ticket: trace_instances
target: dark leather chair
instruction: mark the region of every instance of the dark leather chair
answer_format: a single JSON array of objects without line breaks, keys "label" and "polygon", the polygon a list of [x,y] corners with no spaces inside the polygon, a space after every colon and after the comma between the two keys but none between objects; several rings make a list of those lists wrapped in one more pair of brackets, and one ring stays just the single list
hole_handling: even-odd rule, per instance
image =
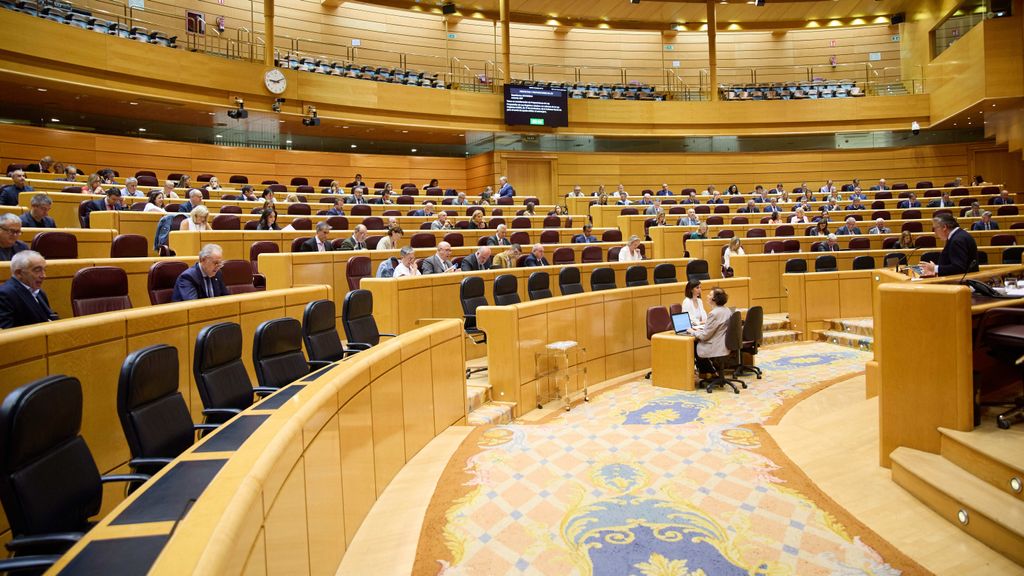
[{"label": "dark leather chair", "polygon": [[575,253],[571,247],[561,247],[554,250],[552,256],[552,265],[570,265],[575,263]]},{"label": "dark leather chair", "polygon": [[411,236],[410,241],[410,246],[414,248],[431,248],[436,246],[436,237],[431,233],[427,233],[416,233]]},{"label": "dark leather chair", "polygon": [[[80,203],[78,209],[78,216],[81,229],[82,228],[89,228],[89,221],[88,219],[89,211],[88,207],[92,200],[85,200]],[[82,188],[79,186],[68,186],[60,190],[64,193],[82,193]]]},{"label": "dark leather chair", "polygon": [[257,241],[250,246],[249,259],[254,278],[253,281],[258,288],[265,288],[266,284],[265,276],[259,273],[258,262],[258,258],[260,254],[269,253],[280,253],[280,248],[277,243],[270,241]]},{"label": "dark leather chair", "polygon": [[345,266],[348,285],[350,291],[359,289],[359,284],[362,278],[371,277],[372,275],[370,258],[366,256],[355,256],[348,259]]},{"label": "dark leather chair", "polygon": [[788,259],[785,266],[785,273],[807,273],[807,263],[804,259],[798,258]]},{"label": "dark leather chair", "polygon": [[578,268],[571,266],[562,269],[559,273],[559,288],[562,296],[583,293],[584,289],[582,285],[580,273]]},{"label": "dark leather chair", "polygon": [[344,348],[336,328],[336,309],[333,300],[322,299],[310,302],[306,305],[303,316],[302,328],[303,338],[309,358],[313,360],[329,362],[337,362],[353,351]]},{"label": "dark leather chair", "polygon": [[1016,237],[1012,234],[994,234],[990,239],[990,246],[1011,246],[1016,244]]},{"label": "dark leather chair", "polygon": [[848,246],[849,250],[866,250],[870,249],[870,241],[868,238],[860,237],[856,237],[850,239]]},{"label": "dark leather chair", "polygon": [[891,266],[890,260],[894,260],[898,261],[899,265],[904,266],[908,265],[907,254],[900,252],[894,252],[890,253],[887,253],[884,258],[884,262],[886,267]]},{"label": "dark leather chair", "polygon": [[607,230],[602,233],[601,242],[622,242],[622,234],[620,230],[616,229],[610,229],[612,230]]},{"label": "dark leather chair", "polygon": [[852,270],[870,270],[875,268],[875,260],[873,256],[867,255],[862,255],[854,258],[852,264]]},{"label": "dark leather chair", "polygon": [[561,228],[561,220],[559,216],[555,215],[549,215],[544,218],[542,224],[542,228]]},{"label": "dark leather chair", "polygon": [[764,253],[769,254],[776,253],[780,253],[785,251],[785,246],[783,241],[775,240],[765,242],[763,247]]},{"label": "dark leather chair", "polygon": [[299,218],[295,218],[291,223],[293,229],[298,230],[306,230],[308,231],[313,229],[312,222],[310,218],[301,217]]},{"label": "dark leather chair", "polygon": [[229,295],[248,293],[258,291],[254,283],[254,279],[250,262],[246,260],[224,260],[221,272],[223,281]]},{"label": "dark leather chair", "polygon": [[615,289],[617,288],[614,271],[611,267],[599,267],[592,270],[590,279],[591,287],[591,291],[597,291]]},{"label": "dark leather chair", "polygon": [[120,234],[114,238],[111,245],[110,258],[144,258],[149,256],[148,249],[149,243],[145,236],[134,234]]},{"label": "dark leather chair", "polygon": [[118,382],[117,399],[117,411],[131,454],[129,465],[136,472],[153,475],[195,443],[196,431],[216,429],[214,424],[193,424],[187,404],[179,391],[179,362],[177,348],[159,343],[130,353],[123,362]]},{"label": "dark leather chair", "polygon": [[901,231],[908,231],[912,233],[919,233],[923,231],[923,226],[921,222],[917,221],[911,221],[909,222],[904,222],[901,227]]},{"label": "dark leather chair", "polygon": [[310,239],[310,237],[297,237],[292,240],[290,248],[290,252],[295,253],[302,252],[302,248],[304,243]]},{"label": "dark leather chair", "polygon": [[[1002,254],[1002,264],[1021,264],[1024,254],[1024,247],[1012,247],[1004,250]],[[977,254],[984,254],[980,250]],[[979,262],[980,264],[980,257]]]},{"label": "dark leather chair", "polygon": [[0,407],[0,498],[10,526],[12,538],[5,546],[16,556],[36,554],[61,554],[82,537],[92,526],[89,519],[100,512],[104,482],[145,482],[149,477],[142,474],[128,474],[101,476],[91,453],[80,433],[82,417],[83,395],[79,379],[62,375],[51,375],[19,387],[7,395]]},{"label": "dark leather chair", "polygon": [[[483,344],[487,342],[486,334],[477,327],[476,318],[477,307],[489,305],[485,293],[485,285],[483,279],[478,276],[467,276],[460,282],[460,299],[464,316],[464,330],[468,338],[475,344]],[[487,370],[486,366],[465,369],[467,379],[473,374]]]},{"label": "dark leather chair", "polygon": [[[646,337],[650,342],[654,334],[673,330],[670,312],[666,307],[661,306],[648,307],[646,315]],[[645,379],[651,378],[652,370],[645,374]]]},{"label": "dark leather chair", "polygon": [[226,214],[222,213],[214,216],[211,222],[211,228],[214,230],[241,230],[241,221],[239,216],[234,214]]},{"label": "dark leather chair", "polygon": [[647,274],[647,267],[640,265],[634,265],[627,268],[625,276],[625,281],[626,287],[646,286],[649,285]]},{"label": "dark leather chair", "polygon": [[815,272],[834,272],[838,271],[837,262],[835,256],[829,254],[818,256],[815,260]]},{"label": "dark leather chair", "polygon": [[548,229],[541,232],[539,240],[541,244],[556,244],[560,242],[560,234],[558,230],[552,230]]},{"label": "dark leather chair", "polygon": [[348,230],[348,219],[344,216],[331,216],[327,218],[326,222],[331,226],[332,230]]},{"label": "dark leather chair", "polygon": [[726,376],[726,362],[742,348],[742,321],[740,312],[736,311],[731,315],[727,330],[725,340],[729,355],[722,357],[709,359],[715,370],[715,374],[710,378],[700,380],[697,385],[698,388],[703,388],[710,394],[715,387],[722,387],[729,386],[736,395],[740,392],[734,384],[739,383],[743,388],[747,387],[743,381],[734,377],[730,378]]},{"label": "dark leather chair", "polygon": [[493,297],[495,306],[502,306],[521,303],[521,300],[518,293],[518,285],[516,276],[508,274],[503,274],[495,277],[493,288]]},{"label": "dark leather chair", "polygon": [[151,304],[156,305],[172,302],[173,291],[176,280],[180,274],[186,271],[190,266],[184,262],[176,261],[160,261],[153,264],[150,268],[147,280],[147,287]]},{"label": "dark leather chair", "polygon": [[581,263],[594,263],[603,262],[603,251],[601,247],[593,245],[589,245],[584,247],[581,253]]},{"label": "dark leather chair", "polygon": [[[753,306],[748,309],[742,328],[742,344],[741,349],[737,351],[737,365],[733,376],[746,372],[754,373],[757,379],[762,379],[762,370],[752,364],[763,339],[763,308],[759,306]],[[744,364],[743,359],[743,353],[751,356],[751,364]]]},{"label": "dark leather chair", "polygon": [[456,232],[451,232],[446,234],[443,238],[443,242],[448,242],[451,247],[460,247],[464,246],[464,238],[463,234]]},{"label": "dark leather chair", "polygon": [[529,217],[517,217],[512,219],[511,223],[508,228],[519,229],[528,229],[532,227],[531,221]]},{"label": "dark leather chair", "polygon": [[242,328],[236,323],[225,322],[210,325],[201,329],[197,337],[194,350],[193,372],[202,403],[204,407],[203,413],[207,423],[223,423],[253,404],[254,395],[263,396],[274,393],[279,388],[269,387],[261,387],[253,388],[248,372],[242,360]]},{"label": "dark leather chair", "polygon": [[329,365],[329,362],[307,361],[302,349],[302,336],[301,323],[293,318],[278,318],[261,323],[256,329],[253,350],[253,362],[259,385],[266,388],[279,388],[289,384],[315,370]]},{"label": "dark leather chair", "polygon": [[676,266],[670,263],[661,263],[654,268],[653,275],[653,280],[654,284],[676,283],[678,280],[676,274]]},{"label": "dark leather chair", "polygon": [[123,269],[109,266],[100,266],[80,269],[73,277],[71,288],[71,303],[74,316],[81,316],[119,310],[130,309],[132,305],[128,293],[128,281],[127,274]]},{"label": "dark leather chair", "polygon": [[[242,209],[238,206],[231,205],[221,206],[220,214],[225,215],[242,214]],[[222,200],[235,200],[234,195],[227,194],[221,197]]]},{"label": "dark leather chair", "polygon": [[706,260],[697,259],[699,260],[693,260],[687,263],[686,272],[688,281],[703,280],[710,280],[709,268]]},{"label": "dark leather chair", "polygon": [[933,248],[937,246],[936,240],[935,236],[928,235],[930,236],[923,236],[916,238],[914,244],[916,248]]},{"label": "dark leather chair", "polygon": [[[979,322],[975,335],[975,349],[981,349],[998,362],[1007,365],[1014,371],[1021,369],[1016,365],[1018,359],[1024,352],[1024,308],[996,308],[986,311]],[[981,405],[992,406],[1010,406],[1011,408],[997,415],[997,426],[1002,429],[1009,429],[1014,422],[1024,416],[1024,394],[1009,400],[996,402],[986,402]],[[975,425],[980,424],[980,406],[975,407]]]},{"label": "dark leather chair", "polygon": [[527,288],[528,296],[530,301],[543,299],[552,297],[552,293],[550,289],[550,282],[549,273],[542,271],[538,271],[531,274],[528,279]]},{"label": "dark leather chair", "polygon": [[378,344],[382,336],[395,337],[395,334],[380,333],[373,315],[373,294],[367,290],[357,289],[349,292],[344,298],[342,320],[348,348],[354,351],[366,350]]},{"label": "dark leather chair", "polygon": [[938,264],[941,257],[941,252],[937,251],[930,251],[922,254],[919,259],[920,262],[929,262],[933,263]]},{"label": "dark leather chair", "polygon": [[618,262],[619,253],[623,247],[616,246],[608,249],[607,258],[607,262]]},{"label": "dark leather chair", "polygon": [[31,249],[41,254],[46,260],[67,259],[78,259],[78,254],[77,237],[73,234],[67,232],[55,231],[39,232],[32,240],[31,245]]}]

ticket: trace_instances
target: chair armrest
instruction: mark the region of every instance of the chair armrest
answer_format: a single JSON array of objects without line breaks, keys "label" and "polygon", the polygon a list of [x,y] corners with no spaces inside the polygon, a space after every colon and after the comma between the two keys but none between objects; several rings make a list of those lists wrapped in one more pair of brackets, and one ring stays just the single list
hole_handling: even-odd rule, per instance
[{"label": "chair armrest", "polygon": [[333,362],[328,361],[310,360],[308,361],[309,369],[310,373],[311,373],[317,370],[331,366]]},{"label": "chair armrest", "polygon": [[276,392],[281,388],[267,387],[259,387],[253,387],[254,394],[260,397],[264,397]]},{"label": "chair armrest", "polygon": [[134,458],[129,461],[129,466],[135,469],[142,466],[165,466],[174,460],[170,458]]},{"label": "chair armrest", "polygon": [[985,312],[981,319],[975,332],[975,347],[979,346],[986,332],[990,328],[1011,323],[1024,323],[1024,308],[1004,307],[990,309]]},{"label": "chair armrest", "polygon": [[0,560],[0,572],[5,573],[16,573],[21,571],[32,570],[35,574],[43,571],[53,565],[56,561],[60,559],[60,555],[34,555],[11,558]]},{"label": "chair armrest", "polygon": [[59,544],[65,544],[69,547],[79,541],[84,535],[84,533],[76,532],[63,532],[21,537],[13,539],[5,544],[6,548],[12,552],[40,546]]},{"label": "chair armrest", "polygon": [[118,474],[102,476],[101,481],[102,483],[123,482],[145,482],[149,480],[151,476],[146,474],[130,473],[132,474]]},{"label": "chair armrest", "polygon": [[358,351],[367,350],[373,346],[368,343],[350,342],[346,342],[348,348],[354,350]]},{"label": "chair armrest", "polygon": [[384,337],[396,337],[399,335],[388,333],[380,333],[379,336]]},{"label": "chair armrest", "polygon": [[258,288],[262,287],[265,288],[266,286],[266,276],[260,273],[256,273],[258,274],[253,274],[253,285]]},{"label": "chair armrest", "polygon": [[209,431],[216,430],[221,425],[215,424],[209,424],[203,423],[201,424],[194,424],[193,427],[195,431],[205,431],[203,430]]},{"label": "chair armrest", "polygon": [[205,416],[233,416],[239,414],[241,410],[233,408],[213,408],[209,409],[203,409],[202,414]]}]

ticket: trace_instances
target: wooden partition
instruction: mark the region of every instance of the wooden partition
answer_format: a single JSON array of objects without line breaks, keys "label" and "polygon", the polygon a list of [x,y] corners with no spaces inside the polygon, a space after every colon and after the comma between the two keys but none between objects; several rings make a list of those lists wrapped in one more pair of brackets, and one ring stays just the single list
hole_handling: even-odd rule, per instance
[{"label": "wooden partition", "polygon": [[[514,415],[520,416],[534,409],[537,403],[535,387],[539,378],[537,368],[536,356],[548,343],[569,340],[586,349],[585,359],[574,350],[568,356],[571,368],[585,368],[589,384],[593,384],[650,367],[650,343],[646,337],[646,310],[652,306],[668,306],[682,301],[684,283],[674,283],[585,293],[504,306],[489,306],[478,308],[478,325],[488,335],[488,374],[494,400],[515,402]],[[729,306],[743,309],[749,305],[747,277],[707,281],[706,287],[722,286],[729,292]],[[582,387],[581,371],[574,371],[570,386],[574,391]]]},{"label": "wooden partition", "polygon": [[[202,422],[202,404],[195,386],[192,370],[195,338],[202,327],[219,322],[235,322],[241,324],[244,335],[242,357],[254,385],[256,381],[252,366],[252,335],[260,322],[286,316],[301,320],[305,305],[310,301],[331,297],[332,291],[328,286],[308,286],[300,288],[262,292],[100,314],[0,331],[0,346],[5,352],[0,362],[0,396],[5,396],[19,386],[47,375],[64,374],[76,377],[82,382],[84,401],[82,432],[102,473],[126,470],[129,452],[116,412],[116,393],[120,367],[130,352],[153,344],[167,344],[177,347],[179,362],[179,390],[188,405],[194,422]],[[123,492],[115,486],[105,491],[106,511],[123,497]],[[2,518],[0,529],[7,530],[6,518]]]},{"label": "wooden partition", "polygon": [[850,271],[795,274],[783,274],[781,279],[786,299],[784,310],[788,312],[791,329],[801,332],[803,340],[815,340],[813,331],[827,328],[830,319],[872,316],[874,285],[871,278],[876,275],[876,270],[848,270]]},{"label": "wooden partition", "polygon": [[[449,319],[426,326],[375,347],[296,382],[248,410],[188,450],[99,522],[56,566],[57,571],[74,562],[106,561],[98,572],[109,572],[129,554],[103,556],[97,548],[114,540],[126,550],[157,546],[161,554],[133,561],[132,571],[157,575],[204,574],[333,574],[366,515],[397,472],[425,445],[450,426],[466,424],[466,397],[461,323]],[[174,521],[158,522],[132,514],[143,502],[150,514],[171,514]],[[196,471],[188,482],[173,482],[173,476]]]},{"label": "wooden partition", "polygon": [[[79,258],[103,259],[110,257],[112,240],[120,233],[115,229],[98,228],[86,229],[75,228],[67,229],[60,228],[56,231],[70,233],[76,237]],[[33,228],[23,227],[20,240],[31,247],[32,240],[39,234],[55,230],[46,228]]]}]

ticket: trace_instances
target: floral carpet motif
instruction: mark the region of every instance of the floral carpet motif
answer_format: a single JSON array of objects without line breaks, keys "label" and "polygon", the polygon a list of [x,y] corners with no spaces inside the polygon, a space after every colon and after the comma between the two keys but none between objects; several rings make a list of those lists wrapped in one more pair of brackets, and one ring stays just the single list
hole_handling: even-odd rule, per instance
[{"label": "floral carpet motif", "polygon": [[749,388],[736,395],[729,392],[682,392],[652,387],[648,381],[628,382],[592,396],[591,402],[537,424],[512,424],[489,428],[470,436],[441,479],[425,523],[416,562],[416,574],[550,574],[666,576],[710,575],[897,574],[915,565],[871,533],[890,557],[886,558],[854,533],[868,531],[858,524],[853,531],[818,502],[825,499],[812,486],[804,490],[780,471],[789,461],[773,462],[759,427],[783,403],[825,383],[840,381],[861,371],[870,354],[816,342],[762,350],[758,364],[765,370],[765,379],[746,378]]}]

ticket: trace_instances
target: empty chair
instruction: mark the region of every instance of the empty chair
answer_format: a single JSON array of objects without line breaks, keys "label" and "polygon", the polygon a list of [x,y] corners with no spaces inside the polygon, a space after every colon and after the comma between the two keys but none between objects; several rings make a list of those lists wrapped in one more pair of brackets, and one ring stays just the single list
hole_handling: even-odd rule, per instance
[{"label": "empty chair", "polygon": [[174,285],[178,277],[190,267],[187,263],[179,261],[160,261],[153,264],[150,268],[147,279],[147,288],[151,304],[156,305],[172,302]]},{"label": "empty chair", "polygon": [[215,424],[193,424],[187,404],[179,391],[179,361],[177,348],[159,343],[133,352],[124,359],[119,376],[117,394],[117,412],[131,455],[129,466],[137,472],[153,475],[194,443],[196,430],[211,430],[216,428]]},{"label": "empty chair", "polygon": [[1011,246],[1016,244],[1015,236],[1011,234],[996,234],[991,237],[990,242],[990,246]]},{"label": "empty chair", "polygon": [[203,327],[197,336],[194,349],[193,373],[203,406],[203,413],[207,423],[223,423],[253,404],[254,396],[263,396],[274,393],[278,388],[253,387],[248,373],[242,360],[242,331],[239,323],[223,322]]},{"label": "empty chair", "polygon": [[[530,238],[529,233],[524,231],[517,231],[512,233],[509,237],[509,241],[514,244],[527,245],[532,244]],[[484,241],[484,246],[486,243],[487,237],[483,237],[480,239]]]},{"label": "empty chair", "polygon": [[611,267],[598,267],[592,271],[590,280],[591,286],[591,291],[597,291],[615,289],[617,288],[614,271]]},{"label": "empty chair", "polygon": [[938,264],[939,260],[941,256],[941,253],[937,251],[930,251],[922,254],[919,260],[922,262],[928,262]]},{"label": "empty chair", "polygon": [[648,285],[647,268],[641,265],[633,265],[626,269],[625,281],[626,287],[646,286]]},{"label": "empty chair", "polygon": [[430,248],[436,246],[436,237],[430,233],[416,233],[411,236],[410,241],[411,248]]},{"label": "empty chair", "polygon": [[898,262],[898,265],[907,265],[908,262],[906,253],[896,252],[895,252],[885,254],[884,262],[886,267],[892,266],[891,261],[895,261]]},{"label": "empty chair", "polygon": [[[476,312],[478,307],[489,305],[485,293],[485,285],[483,279],[478,276],[469,276],[461,280],[460,287],[460,300],[464,317],[464,330],[467,337],[475,344],[482,344],[487,342],[486,334],[476,326]],[[466,368],[466,377],[468,378],[474,373],[486,371],[487,367]]]},{"label": "empty chair", "polygon": [[622,248],[621,246],[616,246],[608,249],[608,253],[607,262],[617,262],[619,258],[619,254]]},{"label": "empty chair", "polygon": [[39,232],[32,240],[31,245],[31,249],[41,254],[46,260],[65,259],[78,259],[78,254],[77,237],[73,234],[67,232],[55,231]]},{"label": "empty chair", "polygon": [[903,211],[901,215],[901,219],[908,220],[916,220],[922,217],[920,209],[909,209]]},{"label": "empty chair", "polygon": [[[646,315],[646,337],[648,341],[652,340],[653,335],[660,333],[669,331],[673,329],[671,317],[669,310],[663,306],[648,307]],[[653,371],[649,371],[645,376],[645,379],[651,377]]]},{"label": "empty chair", "polygon": [[855,237],[850,240],[848,246],[850,250],[865,250],[870,249],[870,241],[868,238],[860,237]]},{"label": "empty chair", "polygon": [[259,385],[268,388],[279,388],[289,384],[314,370],[329,365],[329,363],[316,361],[307,362],[302,350],[302,335],[300,322],[292,318],[278,318],[261,323],[256,329],[253,348],[253,362]]},{"label": "empty chair", "polygon": [[785,266],[785,273],[806,273],[808,268],[806,260],[798,258],[787,259]]},{"label": "empty chair", "polygon": [[[221,206],[220,214],[242,214],[242,210],[241,207],[232,205]],[[221,200],[231,200],[236,199],[231,195],[224,195]]]},{"label": "empty chair", "polygon": [[348,351],[342,346],[341,340],[336,328],[336,309],[333,300],[322,299],[309,302],[304,309],[302,327],[303,338],[309,358],[313,360],[329,362],[335,362],[342,359]]},{"label": "empty chair", "polygon": [[527,229],[531,228],[531,221],[529,217],[516,217],[511,221],[510,228],[519,229]]},{"label": "empty chair", "polygon": [[686,268],[687,280],[689,281],[702,280],[710,280],[709,268],[706,260],[697,259],[699,260],[693,260],[688,263]]},{"label": "empty chair", "polygon": [[521,302],[518,292],[518,285],[516,276],[508,274],[503,274],[495,277],[493,288],[493,295],[494,305],[501,306],[516,304]]},{"label": "empty chair", "polygon": [[936,247],[936,238],[933,236],[923,236],[916,238],[914,242],[915,248],[929,248]]},{"label": "empty chair", "polygon": [[678,281],[676,274],[676,268],[674,264],[668,263],[662,263],[655,266],[653,273],[653,280],[654,284],[674,283]]},{"label": "empty chair", "polygon": [[783,249],[782,251],[787,253],[794,252],[801,252],[801,245],[799,240],[791,238],[783,241]]},{"label": "empty chair", "polygon": [[989,265],[989,258],[987,253],[982,251],[977,251],[977,262],[979,266],[985,265]]},{"label": "empty chair", "polygon": [[581,253],[581,263],[594,263],[603,262],[602,249],[598,246],[589,245],[584,248]]},{"label": "empty chair", "polygon": [[555,249],[552,255],[552,265],[566,265],[575,263],[575,253],[571,247],[561,247],[556,249]]},{"label": "empty chair", "polygon": [[768,254],[784,252],[785,244],[781,241],[775,240],[764,242],[764,253]]},{"label": "empty chair", "polygon": [[815,260],[815,272],[833,272],[838,271],[836,257],[830,254],[818,256]]},{"label": "empty chair", "polygon": [[258,290],[255,285],[250,262],[246,260],[224,260],[221,272],[223,281],[228,294],[230,295],[254,292]]},{"label": "empty chair", "polygon": [[791,236],[795,235],[794,226],[787,224],[776,226],[775,231],[775,237],[786,236]]},{"label": "empty chair", "polygon": [[290,248],[290,252],[297,253],[303,251],[303,244],[311,238],[308,237],[297,237],[292,240]]},{"label": "empty chair", "polygon": [[561,220],[559,216],[551,215],[547,216],[543,219],[542,226],[544,228],[559,228],[561,225]]},{"label": "empty chair", "polygon": [[543,271],[539,271],[531,274],[528,279],[527,288],[528,297],[530,301],[543,299],[552,297],[552,293],[550,289],[550,281],[549,274]]},{"label": "empty chair", "polygon": [[348,292],[343,302],[343,328],[346,335],[347,347],[353,351],[359,351],[368,349],[378,344],[381,337],[395,337],[396,334],[380,333],[373,315],[373,294],[367,290],[359,289]]},{"label": "empty chair", "polygon": [[349,211],[351,216],[370,216],[372,212],[371,206],[367,204],[357,204],[352,206]]},{"label": "empty chair", "polygon": [[766,230],[761,228],[752,228],[747,231],[746,237],[751,238],[756,238],[760,237],[761,238],[766,237]]},{"label": "empty chair", "polygon": [[[1024,254],[1024,247],[1017,247],[1015,246],[1004,250],[1002,254],[1002,264],[1022,264],[1022,254]],[[979,262],[980,264],[980,257]]]},{"label": "empty chair", "polygon": [[248,184],[248,180],[247,176],[241,175],[232,175],[229,179],[229,183],[236,184]]},{"label": "empty chair", "polygon": [[212,219],[211,228],[214,230],[241,230],[241,221],[239,216],[234,214],[226,214],[222,213],[217,215]]},{"label": "empty chair", "polygon": [[276,242],[268,241],[256,241],[250,246],[249,259],[254,274],[259,274],[258,260],[259,254],[270,253],[280,253],[280,248]]},{"label": "empty chair", "polygon": [[105,312],[129,309],[133,306],[128,295],[128,281],[127,274],[123,268],[107,266],[98,266],[80,269],[73,277],[71,287],[71,305],[75,317]]},{"label": "empty chair", "polygon": [[444,235],[443,240],[444,242],[448,242],[451,247],[460,247],[464,246],[464,238],[463,234],[456,232],[451,232]]},{"label": "empty chair", "polygon": [[348,225],[348,219],[343,216],[331,216],[326,219],[326,222],[331,226],[332,230],[347,230],[349,226]]},{"label": "empty chair", "polygon": [[384,230],[384,223],[381,217],[374,216],[370,216],[363,219],[362,224],[369,230]]},{"label": "empty chair", "polygon": [[545,244],[556,244],[560,242],[560,235],[558,230],[552,230],[543,230],[540,235],[540,243]]},{"label": "empty chair", "polygon": [[[737,376],[745,372],[749,372],[755,374],[758,380],[762,378],[762,370],[753,364],[763,337],[763,308],[759,306],[753,306],[748,309],[742,328],[742,344],[740,349],[736,351],[736,367],[732,375]],[[751,359],[751,364],[744,364],[743,359],[743,354],[748,354]]]},{"label": "empty chair", "polygon": [[370,257],[364,256],[356,256],[346,260],[345,271],[346,277],[348,284],[349,290],[355,290],[359,289],[361,279],[372,276]]},{"label": "empty chair", "polygon": [[1001,205],[997,210],[996,214],[999,216],[1014,215],[1018,215],[1019,213],[1018,207],[1013,205]]},{"label": "empty chair", "polygon": [[901,227],[901,231],[908,231],[912,233],[919,233],[923,231],[923,227],[921,222],[917,221],[911,221],[909,222],[905,222]]},{"label": "empty chair", "polygon": [[852,264],[852,270],[869,270],[875,268],[875,260],[873,256],[867,255],[862,255],[854,258]]},{"label": "empty chair", "polygon": [[148,249],[148,241],[145,236],[134,234],[118,234],[111,243],[110,258],[144,258],[149,256]]},{"label": "empty chair", "polygon": [[612,229],[602,232],[601,242],[622,242],[622,234],[620,230],[616,229]]},{"label": "empty chair", "polygon": [[583,293],[584,289],[582,285],[580,273],[578,268],[570,266],[562,269],[559,273],[559,288],[562,296]]}]

